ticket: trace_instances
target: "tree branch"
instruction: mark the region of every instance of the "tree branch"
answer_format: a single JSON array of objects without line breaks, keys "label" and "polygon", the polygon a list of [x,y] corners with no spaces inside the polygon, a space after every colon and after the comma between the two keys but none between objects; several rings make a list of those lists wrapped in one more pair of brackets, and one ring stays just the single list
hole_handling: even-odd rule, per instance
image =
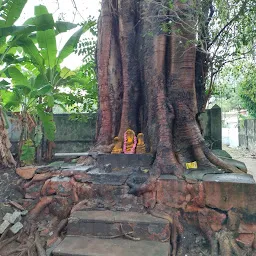
[{"label": "tree branch", "polygon": [[240,16],[244,9],[246,5],[246,1],[244,1],[238,13],[223,27],[218,33],[209,45],[208,48],[208,49],[217,41],[220,36],[234,21]]}]

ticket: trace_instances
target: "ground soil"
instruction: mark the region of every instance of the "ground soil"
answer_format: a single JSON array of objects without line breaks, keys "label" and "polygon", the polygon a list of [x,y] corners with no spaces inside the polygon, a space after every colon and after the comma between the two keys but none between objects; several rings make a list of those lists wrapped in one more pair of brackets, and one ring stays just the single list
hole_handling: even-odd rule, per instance
[{"label": "ground soil", "polygon": [[20,179],[13,169],[0,169],[0,221],[7,212],[11,212],[13,211],[9,204],[8,203],[9,200],[18,201],[23,198],[23,195],[20,193],[19,188],[19,183]]},{"label": "ground soil", "polygon": [[248,150],[240,148],[231,148],[225,145],[223,145],[223,150],[227,151],[232,157],[232,158],[245,163],[247,167],[248,171],[249,174],[253,175],[255,180],[256,180],[256,152],[251,152]]}]

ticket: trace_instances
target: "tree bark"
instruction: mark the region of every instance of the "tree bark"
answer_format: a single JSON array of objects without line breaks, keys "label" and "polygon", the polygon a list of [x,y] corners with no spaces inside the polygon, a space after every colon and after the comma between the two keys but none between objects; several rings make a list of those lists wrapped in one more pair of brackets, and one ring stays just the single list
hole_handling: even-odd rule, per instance
[{"label": "tree bark", "polygon": [[8,136],[8,132],[6,129],[6,124],[4,116],[2,110],[1,106],[0,109],[0,167],[9,168],[15,167],[16,165],[16,163],[14,159],[10,150],[11,146],[11,144]]},{"label": "tree bark", "polygon": [[[99,90],[99,109],[97,139],[98,144],[110,145],[115,136],[122,138],[126,129],[131,128],[137,133],[141,132],[145,134],[146,143],[151,153],[155,155],[155,160],[151,176],[150,186],[145,186],[140,192],[153,188],[152,183],[161,174],[173,174],[181,178],[187,162],[197,161],[200,167],[213,167],[213,165],[233,171],[237,171],[233,167],[226,164],[215,157],[207,149],[197,121],[199,96],[196,87],[196,65],[200,65],[196,60],[196,25],[199,18],[195,16],[194,7],[195,1],[190,0],[183,3],[178,0],[174,0],[173,10],[168,9],[168,0],[143,0],[139,1],[133,0],[103,0],[101,15],[99,22],[99,36],[97,54]],[[180,19],[170,21],[168,12],[174,13]],[[170,32],[166,33],[163,29],[164,24],[172,24]]]}]

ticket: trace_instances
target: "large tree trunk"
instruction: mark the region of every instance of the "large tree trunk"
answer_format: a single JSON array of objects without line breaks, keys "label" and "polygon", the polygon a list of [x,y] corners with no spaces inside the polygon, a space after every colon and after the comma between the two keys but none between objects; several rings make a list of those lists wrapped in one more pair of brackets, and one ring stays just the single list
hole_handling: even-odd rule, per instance
[{"label": "large tree trunk", "polygon": [[[97,55],[99,87],[99,111],[97,140],[98,144],[111,144],[114,136],[122,137],[126,129],[131,128],[137,133],[143,131],[149,149],[156,156],[152,176],[156,177],[163,173],[173,174],[179,177],[183,174],[187,162],[197,161],[201,167],[217,165],[222,168],[233,171],[237,170],[218,159],[206,148],[197,120],[198,109],[197,100],[198,96],[195,85],[196,75],[196,30],[197,18],[194,13],[194,0],[183,2],[175,0],[173,9],[166,8],[168,1],[144,0],[139,1],[133,0],[103,0],[101,16],[99,22],[99,37]],[[166,33],[163,28],[166,23],[172,24],[170,33]],[[178,18],[168,19],[175,16]]]},{"label": "large tree trunk", "polygon": [[15,167],[16,164],[14,159],[12,155],[10,150],[11,144],[9,140],[8,133],[5,127],[5,119],[0,105],[0,168],[3,167]]}]

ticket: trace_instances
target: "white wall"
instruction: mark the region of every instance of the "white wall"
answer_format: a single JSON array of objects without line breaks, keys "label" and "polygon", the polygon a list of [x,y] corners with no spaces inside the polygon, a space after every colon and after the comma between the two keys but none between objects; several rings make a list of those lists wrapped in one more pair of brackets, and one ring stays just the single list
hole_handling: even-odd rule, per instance
[{"label": "white wall", "polygon": [[235,148],[239,146],[239,141],[238,128],[222,128],[222,143],[228,146]]}]

